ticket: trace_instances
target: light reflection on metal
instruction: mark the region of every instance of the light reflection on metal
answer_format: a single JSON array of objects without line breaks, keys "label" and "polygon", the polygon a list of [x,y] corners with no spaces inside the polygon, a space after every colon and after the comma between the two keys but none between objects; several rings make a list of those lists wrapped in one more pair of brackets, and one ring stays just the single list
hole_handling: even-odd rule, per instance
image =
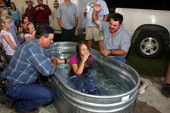
[{"label": "light reflection on metal", "polygon": [[155,24],[155,20],[156,22],[155,18],[156,19],[154,15],[151,15],[151,20],[152,24]]}]

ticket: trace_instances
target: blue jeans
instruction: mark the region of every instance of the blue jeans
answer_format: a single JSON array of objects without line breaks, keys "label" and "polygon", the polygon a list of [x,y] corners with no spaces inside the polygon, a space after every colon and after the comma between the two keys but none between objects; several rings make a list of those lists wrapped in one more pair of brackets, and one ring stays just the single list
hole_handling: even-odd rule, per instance
[{"label": "blue jeans", "polygon": [[6,56],[9,61],[13,58],[12,57],[11,55],[6,55]]},{"label": "blue jeans", "polygon": [[93,78],[88,74],[90,73],[85,73],[87,74],[79,75],[75,75],[70,77],[70,80],[74,88],[75,89],[80,91],[84,93],[95,95],[101,95],[101,94],[98,88],[97,88]]},{"label": "blue jeans", "polygon": [[107,56],[109,57],[119,61],[123,63],[126,63],[126,59],[125,56],[114,56],[110,55],[112,56]]},{"label": "blue jeans", "polygon": [[11,84],[6,90],[6,94],[5,98],[10,102],[17,102],[15,103],[16,105],[16,111],[19,112],[29,111],[33,110],[42,105],[48,104],[49,103],[54,99],[55,95],[54,91],[48,88],[38,84]]}]

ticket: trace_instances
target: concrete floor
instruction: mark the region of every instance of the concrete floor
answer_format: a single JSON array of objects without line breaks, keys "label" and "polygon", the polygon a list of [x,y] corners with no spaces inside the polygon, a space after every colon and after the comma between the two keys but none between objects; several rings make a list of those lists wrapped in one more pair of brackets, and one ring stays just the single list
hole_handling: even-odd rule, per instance
[{"label": "concrete floor", "polygon": [[[158,77],[154,77],[156,78],[145,79],[149,84],[149,85],[146,89],[145,93],[137,95],[137,99],[135,104],[133,113],[170,113],[169,111],[170,109],[170,98],[167,98],[163,96],[160,92],[163,82]],[[45,107],[40,107],[39,109],[39,113],[57,113],[57,112],[54,107],[53,104],[52,104]],[[11,110],[6,108],[3,104],[0,104],[0,113],[16,113],[14,108]],[[153,81],[150,81],[151,80]]]},{"label": "concrete floor", "polygon": [[137,101],[137,103],[134,110],[134,113],[170,113],[170,98],[168,98],[161,94],[161,90],[163,83],[163,79],[162,81],[160,77],[151,77],[153,78],[146,79],[149,83],[149,85],[146,89],[145,93],[141,94],[138,94]]}]

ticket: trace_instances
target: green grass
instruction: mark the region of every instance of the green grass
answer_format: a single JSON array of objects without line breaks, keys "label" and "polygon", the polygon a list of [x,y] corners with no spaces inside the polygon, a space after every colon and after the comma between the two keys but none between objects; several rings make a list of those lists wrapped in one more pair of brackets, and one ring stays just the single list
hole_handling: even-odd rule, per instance
[{"label": "green grass", "polygon": [[166,72],[167,70],[167,66],[169,62],[170,54],[170,49],[168,48],[164,50],[164,54],[161,57],[157,58],[147,58],[141,57],[136,54],[134,49],[134,45],[132,45],[130,49],[129,53],[127,57],[127,64],[134,68],[139,74],[150,76],[160,76],[165,77]]},{"label": "green grass", "polygon": [[[164,51],[164,53],[161,57],[157,58],[147,58],[141,57],[136,54],[134,49],[134,45],[131,45],[131,47],[127,56],[127,60],[126,64],[127,64],[133,68],[140,74],[148,76],[156,76],[165,77],[166,72],[170,57],[170,48],[166,48]],[[79,35],[75,37],[74,41],[76,42],[80,40],[84,40],[85,38],[85,36],[83,35]],[[92,48],[97,49],[95,50],[99,50],[98,45],[97,41],[96,43],[95,41],[94,44]]]}]

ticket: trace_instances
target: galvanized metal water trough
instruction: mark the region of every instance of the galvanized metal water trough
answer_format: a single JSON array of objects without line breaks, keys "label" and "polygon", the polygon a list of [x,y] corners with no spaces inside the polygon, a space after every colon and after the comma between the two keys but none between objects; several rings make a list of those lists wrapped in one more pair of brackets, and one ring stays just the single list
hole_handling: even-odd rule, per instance
[{"label": "galvanized metal water trough", "polygon": [[[50,87],[55,90],[57,96],[54,102],[55,107],[58,112],[59,113],[132,113],[137,94],[138,90],[138,87],[140,82],[138,74],[134,69],[127,65],[117,61],[109,58],[102,55],[97,51],[93,49],[90,49],[91,53],[94,58],[97,65],[94,66],[100,66],[100,72],[101,70],[104,72],[104,76],[106,76],[101,79],[105,78],[109,78],[109,82],[116,84],[125,91],[112,94],[111,95],[105,94],[105,91],[103,91],[103,95],[99,96],[91,95],[82,93],[70,87],[67,80],[69,76],[64,74],[59,71],[65,70],[69,69],[64,67],[69,64],[61,64],[57,69],[54,75],[51,79],[46,85]],[[62,58],[66,58],[68,59],[71,55],[75,53],[75,44],[77,43],[71,42],[55,42],[47,49],[46,49],[49,54]],[[101,81],[104,82],[103,80],[97,82],[99,87],[101,85]]]}]

